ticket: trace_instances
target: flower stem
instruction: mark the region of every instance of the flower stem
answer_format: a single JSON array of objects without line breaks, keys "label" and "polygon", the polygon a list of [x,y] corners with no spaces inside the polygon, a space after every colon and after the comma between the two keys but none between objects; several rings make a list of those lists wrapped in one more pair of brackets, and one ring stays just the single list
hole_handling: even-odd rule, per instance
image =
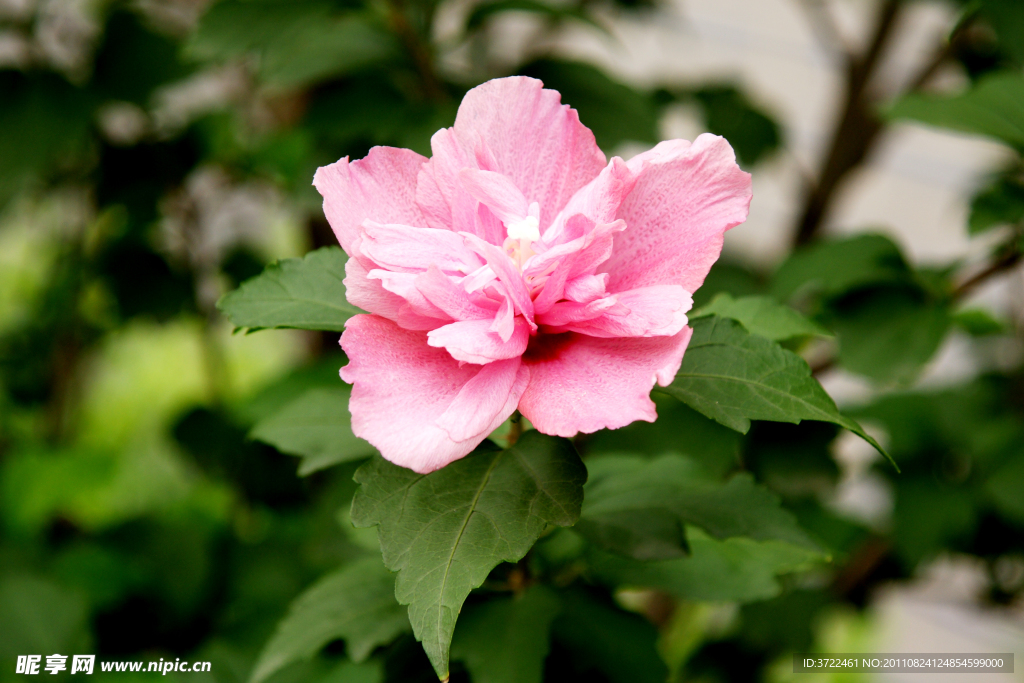
[{"label": "flower stem", "polygon": [[507,447],[511,448],[518,440],[523,431],[523,427],[522,416],[517,410],[510,419],[511,422],[509,431],[506,436],[507,442]]}]

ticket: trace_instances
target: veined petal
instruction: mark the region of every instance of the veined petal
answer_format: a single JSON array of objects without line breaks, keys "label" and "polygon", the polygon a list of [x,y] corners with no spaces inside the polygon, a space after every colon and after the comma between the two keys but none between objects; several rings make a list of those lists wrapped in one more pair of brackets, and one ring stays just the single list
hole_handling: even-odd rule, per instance
[{"label": "veined petal", "polygon": [[622,202],[628,195],[636,183],[636,175],[620,157],[614,157],[596,178],[578,190],[569,200],[543,235],[545,245],[555,245],[574,238],[566,233],[566,222],[578,214],[582,214],[595,223],[612,223]]},{"label": "veined petal", "polygon": [[527,383],[528,373],[517,357],[483,366],[459,363],[444,350],[429,347],[425,333],[408,331],[381,317],[370,315],[358,315],[348,320],[340,343],[351,362],[341,370],[341,379],[353,384],[350,405],[353,433],[374,445],[388,461],[421,473],[428,473],[468,454],[492,431],[512,414]]},{"label": "veined petal", "polygon": [[540,432],[569,438],[580,432],[591,433],[603,428],[617,429],[637,420],[652,422],[656,419],[656,409],[648,395],[656,381],[663,386],[671,382],[679,368],[692,331],[689,327],[673,336],[605,339],[572,333],[539,338],[522,358],[530,372],[530,382],[519,403],[519,410]]},{"label": "veined petal", "polygon": [[365,257],[351,257],[346,264],[346,275],[344,282],[346,289],[346,296],[350,303],[372,313],[392,320],[405,329],[418,330],[427,330],[435,328],[438,324],[438,320],[433,309],[425,315],[417,312],[411,307],[407,299],[385,288],[381,278],[370,276]]},{"label": "veined petal", "polygon": [[[512,77],[489,81],[469,91],[461,103],[454,126],[437,132],[431,140],[433,156],[418,178],[417,200],[434,227],[453,226],[455,230],[473,231],[469,224],[452,209],[460,205],[458,194],[466,191],[459,185],[458,174],[464,167],[497,172],[507,176],[529,201],[540,203],[540,228],[546,227],[575,193],[599,174],[605,165],[605,157],[598,147],[591,131],[581,124],[575,111],[562,103],[558,92],[544,89],[540,81],[524,77]],[[477,234],[495,245],[501,242],[492,236]]]},{"label": "veined petal", "polygon": [[480,297],[476,298],[442,272],[436,266],[432,266],[425,272],[415,277],[415,286],[425,299],[454,320],[472,320],[493,317],[499,305]]},{"label": "veined petal", "polygon": [[495,274],[516,308],[516,312],[524,316],[534,330],[535,328],[533,321],[534,310],[533,301],[527,289],[522,275],[516,268],[508,256],[497,246],[487,243],[473,235],[465,234],[468,244],[487,264]]},{"label": "veined petal", "polygon": [[462,169],[459,174],[460,181],[468,193],[478,201],[486,205],[491,212],[501,221],[507,225],[511,224],[527,216],[529,203],[520,190],[505,176],[497,172],[472,169]]},{"label": "veined petal", "polygon": [[486,319],[459,321],[434,329],[428,333],[428,344],[433,347],[446,349],[454,359],[467,363],[482,364],[521,356],[526,349],[530,334],[530,327],[522,317],[515,317],[513,331],[508,340],[503,340],[498,333],[492,330],[492,320]]},{"label": "veined petal", "polygon": [[417,181],[421,167],[429,160],[411,150],[386,147],[373,147],[364,159],[352,162],[346,157],[335,163],[319,168],[316,172],[313,183],[324,199],[324,212],[342,248],[352,257],[356,252],[354,248],[360,237],[360,226],[368,219],[381,223],[397,223],[409,225],[424,225],[425,218],[416,201]]},{"label": "veined petal", "polygon": [[659,284],[678,284],[689,292],[695,292],[720,254],[725,231],[746,220],[751,196],[751,177],[737,166],[732,148],[723,138],[704,133],[690,146],[679,140],[664,143],[630,161],[629,165],[638,176],[637,182],[616,215],[626,221],[627,229],[615,237],[613,255],[602,269],[610,274],[609,288],[612,292]]},{"label": "veined petal", "polygon": [[464,238],[450,231],[393,224],[381,224],[366,220],[362,226],[359,248],[361,253],[383,268],[395,272],[421,273],[434,265],[445,272],[466,274],[480,267],[484,263],[475,253],[466,247]]},{"label": "veined petal", "polygon": [[562,329],[598,337],[634,337],[671,336],[680,332],[688,322],[686,314],[692,306],[692,296],[678,285],[659,285],[620,292],[612,295],[619,305],[608,309],[590,318],[562,323]]}]

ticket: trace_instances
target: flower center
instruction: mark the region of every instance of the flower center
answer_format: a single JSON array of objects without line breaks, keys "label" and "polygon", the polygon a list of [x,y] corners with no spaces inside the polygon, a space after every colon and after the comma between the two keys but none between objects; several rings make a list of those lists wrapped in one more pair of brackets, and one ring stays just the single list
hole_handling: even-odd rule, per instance
[{"label": "flower center", "polygon": [[528,259],[536,253],[532,250],[532,243],[540,238],[539,231],[539,222],[536,217],[529,216],[507,225],[507,239],[503,242],[503,247],[521,273]]},{"label": "flower center", "polygon": [[507,238],[503,244],[503,248],[521,272],[529,258],[535,254],[531,247],[532,243],[540,239],[539,224],[539,205],[535,202],[529,208],[529,212],[527,216],[506,223]]}]

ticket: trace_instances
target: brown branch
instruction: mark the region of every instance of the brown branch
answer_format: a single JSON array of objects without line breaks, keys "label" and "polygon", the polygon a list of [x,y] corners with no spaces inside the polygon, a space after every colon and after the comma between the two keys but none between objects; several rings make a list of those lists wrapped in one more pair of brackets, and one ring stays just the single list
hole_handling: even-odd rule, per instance
[{"label": "brown branch", "polygon": [[447,95],[438,78],[434,66],[433,56],[429,47],[421,39],[406,16],[404,0],[389,0],[387,4],[390,21],[393,29],[400,39],[413,62],[419,74],[426,97],[435,102],[441,102],[447,99]]},{"label": "brown branch", "polygon": [[1024,257],[1019,246],[1015,244],[1005,249],[986,268],[965,280],[954,289],[951,297],[955,300],[962,299],[974,291],[977,287],[991,278],[1012,269],[1020,263]]},{"label": "brown branch", "polygon": [[[894,0],[886,0],[880,10],[875,33],[868,49],[862,58],[852,57],[847,65],[847,91],[843,112],[833,136],[828,153],[817,184],[809,184],[795,239],[795,245],[806,244],[815,238],[828,213],[835,191],[848,173],[862,163],[877,141],[884,126],[874,112],[877,102],[870,98],[868,87],[898,17],[899,3]],[[927,84],[944,64],[955,55],[966,29],[972,24],[969,18],[957,25],[948,39],[909,81],[904,93],[914,92]]]},{"label": "brown branch", "polygon": [[796,246],[807,244],[815,238],[825,218],[836,189],[848,173],[862,163],[877,140],[883,126],[874,112],[874,103],[868,95],[868,87],[893,32],[902,4],[899,0],[884,0],[880,7],[871,41],[862,55],[849,57],[846,64],[846,93],[842,112],[834,132],[817,182],[807,190],[795,237]]}]

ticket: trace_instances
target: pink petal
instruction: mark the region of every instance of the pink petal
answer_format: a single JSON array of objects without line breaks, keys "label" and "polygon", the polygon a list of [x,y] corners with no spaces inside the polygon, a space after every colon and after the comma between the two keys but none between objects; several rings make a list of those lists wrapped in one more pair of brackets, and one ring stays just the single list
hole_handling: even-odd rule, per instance
[{"label": "pink petal", "polygon": [[527,289],[521,273],[516,268],[509,257],[503,250],[472,235],[466,234],[468,245],[485,260],[487,264],[493,271],[515,306],[516,312],[524,316],[532,326],[534,310],[533,302]]},{"label": "pink petal", "polygon": [[534,310],[539,313],[547,310],[564,296],[564,287],[566,282],[583,275],[593,274],[594,269],[608,260],[612,254],[614,235],[628,227],[620,220],[607,224],[596,224],[583,214],[576,214],[566,222],[565,234],[580,235],[567,242],[555,246],[531,258],[525,270],[527,281],[531,282],[545,273],[550,273],[539,294],[534,300]]},{"label": "pink petal", "polygon": [[469,194],[459,184],[458,174],[464,167],[499,172],[508,177],[528,201],[540,203],[540,227],[546,227],[577,190],[597,176],[605,164],[605,157],[596,144],[593,134],[581,124],[576,111],[561,103],[558,92],[544,89],[540,81],[522,76],[491,80],[469,91],[461,102],[454,127],[437,132],[431,140],[433,157],[424,167],[418,182],[417,198],[432,227],[452,226],[457,230],[469,231],[497,245],[505,237],[475,233],[469,226],[459,195]]},{"label": "pink petal", "polygon": [[653,422],[656,418],[655,406],[648,396],[656,380],[662,387],[670,383],[678,370],[692,331],[686,328],[672,337],[602,339],[573,333],[536,337],[522,360],[530,370],[530,382],[519,402],[519,410],[540,432],[569,438],[579,432],[590,433],[603,428],[619,428],[637,420]]},{"label": "pink petal", "polygon": [[397,272],[424,272],[434,264],[445,272],[465,274],[478,268],[484,263],[475,253],[466,247],[464,237],[449,231],[394,224],[379,224],[368,220],[362,225],[359,249],[362,254],[385,269]]},{"label": "pink petal", "polygon": [[564,297],[569,300],[583,303],[587,303],[605,295],[608,277],[607,273],[596,275],[584,275],[568,280],[565,284],[563,292]]},{"label": "pink petal", "polygon": [[386,319],[371,315],[359,315],[349,319],[340,342],[350,361],[341,371],[342,380],[353,384],[350,405],[353,433],[374,445],[388,461],[421,473],[428,473],[466,455],[513,413],[528,380],[528,372],[517,358],[484,365],[461,364],[442,349],[431,348],[424,333],[405,330]]},{"label": "pink petal", "polygon": [[526,349],[530,334],[530,327],[522,317],[516,317],[513,331],[508,340],[503,340],[498,333],[491,330],[493,319],[486,319],[459,321],[434,329],[428,333],[428,344],[433,347],[446,349],[454,359],[467,363],[486,364],[499,360],[519,357]]},{"label": "pink petal", "polygon": [[438,326],[438,320],[430,313],[424,315],[413,310],[405,298],[385,288],[380,278],[371,278],[364,259],[350,258],[346,264],[346,276],[344,280],[348,302],[369,312],[393,320],[405,329],[418,330],[428,330]]},{"label": "pink petal", "polygon": [[[368,273],[367,277],[372,280],[378,280],[386,291],[396,295],[402,299],[404,305],[400,307],[398,313],[401,317],[385,316],[407,329],[431,329],[450,320],[449,316],[425,297],[416,285],[418,275],[414,273],[397,273],[380,269],[374,269]],[[413,327],[403,324],[406,316],[411,316],[410,320],[428,319],[432,321],[429,327],[424,327],[417,325]]]},{"label": "pink petal", "polygon": [[424,273],[415,277],[415,286],[423,296],[429,302],[454,320],[467,320],[493,317],[498,307],[485,299],[476,300],[461,286],[445,275],[436,267],[432,266]]},{"label": "pink petal", "polygon": [[380,223],[396,223],[408,225],[425,225],[425,219],[415,200],[419,170],[428,159],[410,150],[386,147],[373,147],[364,159],[352,162],[346,157],[333,164],[319,168],[316,172],[313,183],[324,199],[324,212],[342,248],[351,256],[355,254],[353,247],[359,238],[359,228],[367,218]]},{"label": "pink petal", "polygon": [[562,235],[566,221],[581,213],[595,223],[612,223],[621,204],[636,184],[636,176],[621,158],[615,156],[598,176],[574,194],[543,236],[545,244],[557,244],[573,238]]},{"label": "pink petal", "polygon": [[689,147],[681,141],[662,143],[628,163],[639,176],[636,184],[619,209],[618,216],[626,221],[628,228],[615,237],[613,257],[601,268],[610,274],[609,291],[614,292],[657,284],[677,284],[690,293],[696,291],[720,254],[725,231],[746,220],[751,198],[751,177],[736,165],[733,150],[723,138],[704,133]]},{"label": "pink petal", "polygon": [[470,169],[464,169],[458,173],[463,186],[472,197],[487,206],[494,216],[507,225],[523,218],[527,215],[529,203],[516,186],[504,175],[491,171],[485,171]]},{"label": "pink petal", "polygon": [[452,402],[437,421],[437,425],[446,431],[451,439],[458,442],[473,441],[477,444],[498,427],[516,410],[520,398],[528,385],[529,371],[517,358],[492,363],[482,366],[475,376],[466,383]]},{"label": "pink petal", "polygon": [[[569,326],[575,323],[592,320],[607,313],[609,309],[619,306],[615,297],[604,297],[588,303],[583,303],[568,301],[562,301],[557,303],[548,311],[537,317],[537,323],[550,327],[560,327]],[[629,314],[629,309],[623,309],[625,314]]]},{"label": "pink petal", "polygon": [[590,318],[562,323],[548,322],[547,318],[538,321],[550,325],[561,325],[565,331],[573,331],[596,337],[635,337],[672,336],[678,334],[687,324],[686,312],[692,307],[692,297],[679,285],[658,285],[615,293],[612,298],[619,304]]}]

